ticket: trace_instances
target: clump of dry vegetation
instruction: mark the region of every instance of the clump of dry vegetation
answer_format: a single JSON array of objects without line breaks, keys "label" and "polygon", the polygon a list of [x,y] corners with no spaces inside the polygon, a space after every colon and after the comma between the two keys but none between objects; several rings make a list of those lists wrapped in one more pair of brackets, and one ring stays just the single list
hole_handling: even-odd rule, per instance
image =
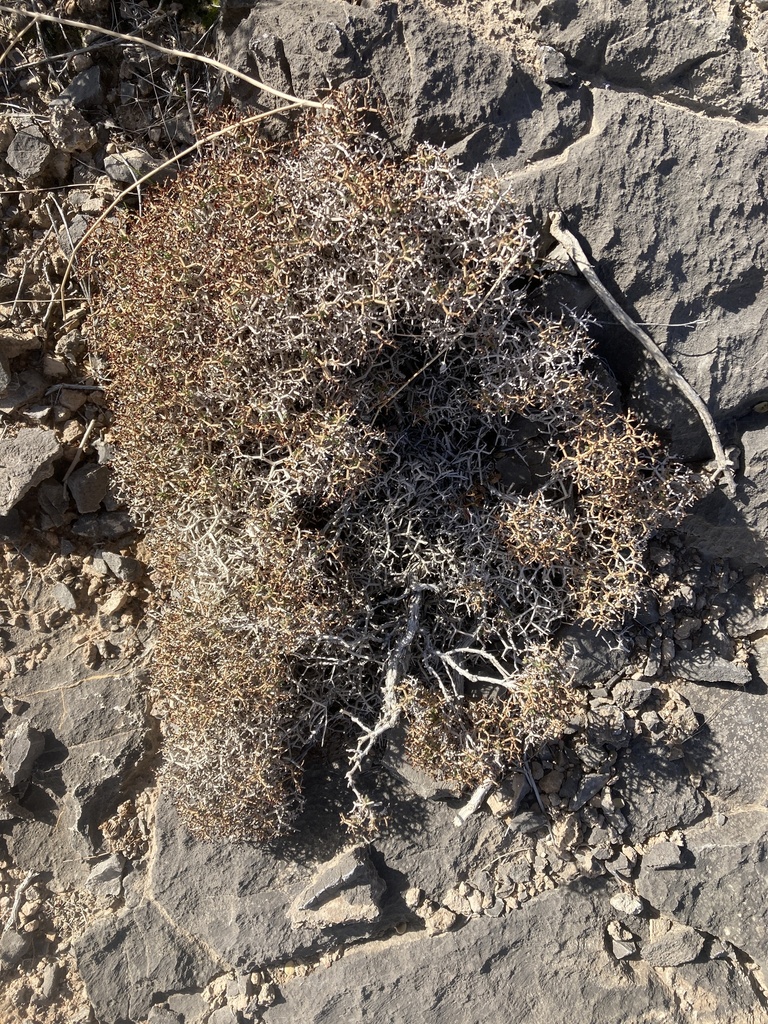
[{"label": "clump of dry vegetation", "polygon": [[273,142],[247,124],[202,152],[194,165],[144,199],[142,212],[103,229],[91,246],[100,286],[89,324],[91,344],[109,373],[119,480],[135,512],[144,516],[157,579],[170,595],[154,651],[153,705],[164,726],[164,775],[188,824],[202,837],[265,838],[290,828],[300,806],[302,765],[311,750],[340,732],[346,739],[352,800],[345,820],[367,828],[377,808],[362,779],[369,756],[396,721],[405,724],[409,754],[418,765],[471,786],[496,778],[541,739],[557,733],[577,701],[550,640],[566,620],[615,625],[642,594],[646,540],[658,525],[678,517],[691,495],[690,478],[669,463],[654,440],[616,408],[579,324],[543,319],[527,306],[526,290],[538,274],[534,239],[500,181],[460,173],[438,153],[423,146],[407,159],[393,159],[341,96],[325,112],[307,114],[287,141]]}]

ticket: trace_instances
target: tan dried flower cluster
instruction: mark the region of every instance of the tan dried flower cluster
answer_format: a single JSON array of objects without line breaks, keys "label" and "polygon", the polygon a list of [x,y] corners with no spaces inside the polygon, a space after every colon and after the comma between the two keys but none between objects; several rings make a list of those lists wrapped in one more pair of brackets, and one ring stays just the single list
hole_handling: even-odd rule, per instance
[{"label": "tan dried flower cluster", "polygon": [[530,311],[525,294],[538,275],[534,240],[500,181],[462,174],[431,148],[394,160],[341,96],[330,110],[306,117],[287,142],[270,142],[251,125],[204,151],[195,165],[145,199],[142,213],[104,231],[95,243],[100,287],[90,322],[92,345],[108,367],[119,478],[135,512],[145,517],[157,581],[171,594],[155,647],[153,695],[165,731],[163,774],[189,824],[198,835],[264,839],[290,827],[300,805],[302,766],[309,751],[341,732],[347,744],[353,805],[346,818],[366,824],[375,806],[363,783],[364,768],[391,726],[404,721],[415,761],[469,785],[501,774],[532,744],[559,728],[575,700],[550,643],[564,621],[618,622],[641,594],[645,542],[657,525],[679,515],[692,493],[689,479],[668,463],[653,440],[618,412],[591,358],[588,336],[576,323],[548,321]]}]

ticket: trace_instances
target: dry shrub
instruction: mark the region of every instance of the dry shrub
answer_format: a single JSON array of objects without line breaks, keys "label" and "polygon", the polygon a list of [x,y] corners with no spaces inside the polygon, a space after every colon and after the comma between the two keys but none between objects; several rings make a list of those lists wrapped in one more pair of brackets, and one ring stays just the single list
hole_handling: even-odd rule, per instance
[{"label": "dry shrub", "polygon": [[642,593],[645,541],[659,524],[678,517],[692,494],[691,480],[668,462],[654,441],[618,411],[592,360],[587,333],[575,322],[546,320],[530,311],[525,293],[537,276],[534,240],[500,181],[462,173],[426,146],[398,161],[363,126],[342,96],[333,110],[305,118],[288,142],[269,142],[251,125],[204,151],[196,164],[145,199],[142,212],[104,230],[93,247],[100,287],[89,326],[92,347],[108,368],[119,481],[135,512],[144,516],[158,580],[172,594],[156,640],[153,694],[165,731],[164,774],[189,825],[201,836],[264,838],[289,828],[300,803],[301,768],[309,751],[340,731],[346,738],[354,805],[347,819],[367,824],[373,805],[360,780],[369,757],[394,722],[405,721],[413,760],[469,785],[497,776],[542,738],[556,732],[576,701],[550,642],[564,621],[617,624]]}]

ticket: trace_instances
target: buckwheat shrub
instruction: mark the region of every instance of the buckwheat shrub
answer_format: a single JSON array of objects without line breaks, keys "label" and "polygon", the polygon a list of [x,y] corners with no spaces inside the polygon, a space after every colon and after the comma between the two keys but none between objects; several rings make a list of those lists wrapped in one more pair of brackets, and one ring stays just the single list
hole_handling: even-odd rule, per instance
[{"label": "buckwheat shrub", "polygon": [[525,296],[539,273],[534,238],[501,181],[461,173],[438,152],[425,146],[395,160],[340,95],[326,111],[306,116],[287,141],[273,142],[248,125],[204,150],[195,164],[144,198],[142,215],[126,213],[92,244],[99,281],[88,328],[92,349],[107,367],[118,480],[133,510],[144,522],[156,580],[168,597],[155,642],[152,697],[164,729],[163,775],[187,824],[202,838],[265,839],[290,829],[301,806],[301,769],[309,753],[333,736],[346,742],[350,801],[343,818],[364,833],[380,809],[365,779],[366,766],[391,727],[401,722],[414,763],[469,787],[497,778],[544,738],[556,736],[578,703],[552,638],[566,621],[616,626],[644,592],[644,549],[653,530],[680,517],[696,487],[640,425],[618,411],[581,325],[533,313]]}]

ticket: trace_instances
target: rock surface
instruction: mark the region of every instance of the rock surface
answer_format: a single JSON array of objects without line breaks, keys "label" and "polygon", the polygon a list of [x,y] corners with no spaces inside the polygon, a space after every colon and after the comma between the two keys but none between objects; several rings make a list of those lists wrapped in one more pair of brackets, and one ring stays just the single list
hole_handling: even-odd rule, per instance
[{"label": "rock surface", "polygon": [[[337,826],[342,772],[332,765],[310,771],[301,833],[266,846],[194,842],[153,780],[158,735],[145,705],[141,619],[151,575],[135,545],[137,526],[108,489],[108,470],[89,448],[65,487],[53,474],[62,449],[71,460],[87,421],[106,427],[99,393],[90,390],[78,318],[17,324],[16,295],[47,308],[60,263],[107,200],[166,155],[156,140],[192,140],[185,96],[164,93],[163,131],[157,127],[157,83],[174,80],[180,69],[123,42],[75,55],[61,70],[44,116],[0,116],[4,265],[0,279],[0,412],[19,432],[0,441],[0,523],[7,536],[2,583],[12,597],[0,621],[0,730],[2,734],[0,905],[4,920],[20,884],[31,875],[17,925],[0,936],[1,1018],[49,1021],[57,991],[77,994],[58,1019],[93,1024],[240,1024],[245,1021],[536,1021],[765,1024],[766,884],[768,713],[768,406],[765,153],[768,131],[768,12],[759,4],[536,0],[519,5],[429,0],[362,5],[335,0],[228,1],[223,5],[217,55],[280,89],[305,95],[364,76],[397,125],[394,150],[421,140],[447,146],[464,167],[500,173],[546,237],[545,212],[561,209],[612,293],[650,332],[708,403],[739,464],[735,498],[717,489],[695,506],[680,537],[661,539],[653,555],[658,593],[633,623],[635,648],[570,629],[571,672],[585,692],[585,710],[562,744],[547,746],[460,828],[454,826],[460,794],[406,766],[394,741],[378,780],[393,810],[392,830],[368,846],[351,848]],[[564,306],[594,315],[593,331],[629,402],[689,460],[707,459],[710,448],[699,422],[564,260],[530,300],[558,313]],[[20,63],[20,106],[46,103],[24,66],[40,55],[29,52]],[[61,220],[45,209],[44,185],[60,185]],[[231,94],[264,106],[265,96],[230,78]],[[55,945],[75,922],[76,965]],[[102,0],[79,0],[85,17],[106,17]],[[57,253],[43,266],[39,240],[46,232]]]},{"label": "rock surface", "polygon": [[27,492],[41,481],[52,475],[55,462],[60,453],[60,443],[52,431],[29,428],[23,428],[13,437],[0,441],[0,515],[6,515]]},{"label": "rock surface", "polygon": [[[669,1011],[664,987],[643,964],[633,964],[627,973],[607,954],[601,929],[606,925],[599,906],[587,892],[562,890],[545,895],[504,922],[477,918],[460,931],[429,938],[420,932],[350,953],[328,968],[294,981],[283,993],[285,1001],[264,1011],[265,1024],[291,1024],[300,1019],[311,1024],[349,1019],[381,1024],[400,1019],[428,1019],[436,1024],[485,1024],[493,1019],[521,1023],[552,1018],[567,1024],[602,1024],[606,1021],[650,1023]],[[673,1023],[679,1019],[674,1012],[665,1018]],[[593,965],[589,971],[582,969],[588,961]]]}]

